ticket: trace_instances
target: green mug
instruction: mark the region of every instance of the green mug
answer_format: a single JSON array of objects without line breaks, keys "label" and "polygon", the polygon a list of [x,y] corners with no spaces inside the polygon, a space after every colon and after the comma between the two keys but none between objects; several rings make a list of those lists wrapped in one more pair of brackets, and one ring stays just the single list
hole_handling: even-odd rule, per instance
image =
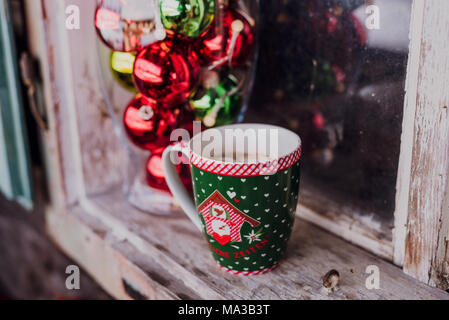
[{"label": "green mug", "polygon": [[[181,143],[168,147],[163,154],[163,166],[168,186],[183,210],[196,226],[204,233],[214,258],[221,268],[233,274],[250,275],[263,274],[275,268],[283,256],[292,230],[298,199],[300,176],[301,139],[294,133],[286,129],[274,126],[257,124],[240,124],[206,130],[196,135],[187,143]],[[181,151],[190,161],[195,203],[180,181],[175,165]]]}]

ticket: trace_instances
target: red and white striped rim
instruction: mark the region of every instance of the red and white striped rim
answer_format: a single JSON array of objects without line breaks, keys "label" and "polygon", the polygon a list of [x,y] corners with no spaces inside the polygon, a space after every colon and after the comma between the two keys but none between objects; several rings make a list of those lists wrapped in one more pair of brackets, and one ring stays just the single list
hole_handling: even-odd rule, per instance
[{"label": "red and white striped rim", "polygon": [[202,158],[202,157],[190,151],[190,163],[194,166],[203,171],[224,176],[247,177],[259,176],[273,174],[277,172],[285,170],[296,164],[301,159],[301,146],[297,150],[277,160],[260,163],[247,164],[245,163],[232,163]]},{"label": "red and white striped rim", "polygon": [[257,271],[253,271],[249,272],[245,271],[238,271],[234,270],[224,267],[219,264],[218,264],[221,269],[226,272],[234,275],[249,276],[259,275],[264,274],[271,271],[277,267],[278,267],[279,264],[276,264],[273,266],[272,267]]}]

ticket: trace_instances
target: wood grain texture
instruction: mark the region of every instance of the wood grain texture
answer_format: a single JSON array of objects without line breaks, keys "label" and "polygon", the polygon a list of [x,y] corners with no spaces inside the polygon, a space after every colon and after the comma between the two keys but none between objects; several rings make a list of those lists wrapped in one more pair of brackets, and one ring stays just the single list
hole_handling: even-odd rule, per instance
[{"label": "wood grain texture", "polygon": [[[91,276],[109,293],[117,299],[136,299],[134,292],[139,292],[139,296],[154,300],[162,299],[163,300],[176,298],[160,285],[153,281],[121,254],[109,245],[105,238],[107,231],[103,230],[99,226],[91,217],[85,216],[85,220],[90,220],[90,226],[96,226],[91,229],[86,221],[82,222],[81,220],[69,215],[49,209],[46,214],[47,229],[50,235],[58,245],[60,249],[76,260],[84,270],[88,270]],[[142,287],[141,284],[148,284]]]},{"label": "wood grain texture", "polygon": [[80,290],[67,290],[65,285],[67,275],[65,271],[68,265],[73,265],[74,261],[67,258],[46,235],[44,220],[44,200],[42,192],[42,182],[41,175],[36,169],[34,179],[37,191],[35,195],[35,205],[32,214],[14,202],[8,201],[0,194],[0,290],[2,295],[12,299],[40,300],[47,299],[76,299],[87,300],[110,299],[109,295],[105,293],[87,273],[81,273],[80,282],[81,286]]},{"label": "wood grain texture", "polygon": [[393,244],[390,237],[391,231],[385,221],[378,221],[375,216],[368,216],[364,215],[360,208],[351,203],[345,203],[341,201],[336,201],[330,197],[320,193],[320,189],[309,185],[302,185],[300,193],[299,205],[297,215],[305,220],[315,224],[354,244],[355,244],[389,261],[393,261]]},{"label": "wood grain texture", "polygon": [[[48,139],[55,139],[58,146],[57,153],[52,155],[62,167],[59,179],[62,183],[62,190],[66,199],[66,206],[76,202],[80,194],[91,194],[100,193],[114,185],[121,184],[127,175],[128,156],[125,149],[115,134],[113,122],[106,111],[105,101],[100,88],[98,66],[100,60],[96,51],[97,46],[102,46],[97,39],[93,22],[95,7],[95,1],[55,1],[41,0],[42,19],[33,13],[33,18],[44,21],[41,33],[36,33],[43,38],[46,48],[37,53],[46,67],[43,71],[47,96],[48,113],[50,117],[51,132]],[[131,95],[118,87],[111,85],[111,75],[105,73],[106,88],[114,106],[119,105],[121,110],[116,110],[119,117]],[[68,30],[65,25],[65,9],[68,4],[77,5],[81,12],[81,30]],[[28,3],[28,6],[39,9],[38,5]]]},{"label": "wood grain texture", "polygon": [[[81,30],[65,31],[63,37],[67,38],[66,49],[66,64],[68,87],[73,93],[73,103],[68,111],[71,116],[72,138],[74,153],[74,161],[81,166],[82,182],[80,188],[84,188],[87,195],[100,193],[114,185],[122,184],[127,175],[127,169],[129,162],[125,147],[121,144],[116,134],[117,129],[106,111],[105,98],[101,92],[100,83],[102,76],[98,73],[100,60],[96,51],[97,46],[102,46],[99,41],[94,28],[95,1],[75,0],[77,1],[60,1],[63,9],[68,3],[80,7],[81,17]],[[120,127],[122,114],[127,103],[123,100],[119,102],[112,100],[113,107],[118,106],[117,114]],[[111,93],[105,93],[111,98],[117,97]],[[82,48],[89,48],[89,50],[79,50]],[[109,68],[105,70],[110,75]],[[117,85],[111,89],[117,89]]]},{"label": "wood grain texture", "polygon": [[55,37],[54,30],[59,30],[53,19],[48,18],[56,14],[52,5],[47,5],[50,1],[41,1],[25,0],[25,5],[29,46],[31,54],[39,60],[42,79],[44,86],[45,105],[49,130],[46,132],[40,131],[41,136],[43,153],[44,160],[48,169],[46,173],[49,184],[50,194],[52,203],[56,206],[62,208],[76,202],[76,197],[72,190],[73,181],[72,177],[73,169],[71,159],[71,150],[68,145],[64,143],[63,138],[68,136],[67,126],[65,126],[64,117],[61,117],[61,107],[64,108],[65,92],[61,79],[61,72],[57,72],[57,66],[60,60],[60,54]]},{"label": "wood grain texture", "polygon": [[414,1],[412,8],[412,12],[410,30],[410,36],[411,40],[410,45],[405,90],[403,123],[402,130],[400,156],[399,161],[397,181],[396,204],[394,216],[393,242],[394,244],[394,263],[400,266],[404,265],[405,245],[405,241],[407,230],[407,226],[408,212],[412,157],[414,137],[414,128],[417,99],[416,99],[418,87],[419,69],[419,64],[421,49],[421,43],[423,23],[424,1]]},{"label": "wood grain texture", "polygon": [[[266,275],[254,277],[242,277],[230,275],[220,270],[213,260],[206,243],[193,224],[181,214],[170,217],[159,217],[146,214],[134,209],[121,197],[120,192],[97,197],[84,209],[79,207],[72,211],[65,226],[49,223],[49,229],[57,243],[65,243],[66,252],[77,260],[105,287],[104,283],[117,281],[104,276],[114,270],[115,262],[111,260],[107,267],[104,263],[104,253],[94,253],[98,250],[107,251],[112,247],[146,275],[133,284],[147,292],[157,292],[161,287],[170,292],[172,297],[182,298],[217,299],[449,299],[447,293],[418,282],[403,273],[399,268],[304,221],[297,219],[286,257],[278,269]],[[330,269],[337,269],[343,277],[340,290],[328,296],[321,291],[321,279]],[[380,290],[368,290],[365,286],[367,275],[365,271],[368,265],[377,265],[381,273]],[[97,235],[95,248],[90,244],[84,243],[83,237],[89,229]],[[52,220],[60,221],[60,213],[53,213]],[[74,226],[79,230],[68,233],[66,229]],[[76,247],[70,247],[67,243],[78,243]],[[110,293],[117,297],[118,288]],[[89,249],[89,255],[79,254]]]},{"label": "wood grain texture", "polygon": [[445,198],[443,204],[443,217],[441,221],[441,227],[439,233],[438,244],[435,253],[435,257],[432,270],[430,276],[430,283],[434,284],[443,289],[449,289],[449,222],[448,216],[449,208],[449,183],[446,186]]},{"label": "wood grain texture", "polygon": [[[447,285],[437,279],[446,277],[443,275],[430,277],[434,270],[441,270],[445,252],[447,235],[440,233],[448,231],[441,228],[449,218],[447,204],[445,207],[449,167],[449,115],[448,111],[449,99],[449,42],[447,38],[449,31],[449,2],[444,0],[416,0],[412,22],[412,47],[407,84],[408,91],[406,101],[410,103],[410,107],[406,109],[406,121],[412,121],[413,125],[405,123],[402,144],[407,143],[410,153],[410,169],[406,163],[409,160],[403,159],[400,175],[410,174],[410,182],[399,186],[403,188],[409,187],[407,200],[408,217],[406,221],[404,260],[404,271],[424,282],[442,287],[447,289]],[[402,211],[397,213],[397,219],[406,213]],[[403,223],[405,219],[400,218],[397,223]],[[404,210],[404,206],[400,205],[397,210]],[[400,253],[396,258],[400,260]]]}]

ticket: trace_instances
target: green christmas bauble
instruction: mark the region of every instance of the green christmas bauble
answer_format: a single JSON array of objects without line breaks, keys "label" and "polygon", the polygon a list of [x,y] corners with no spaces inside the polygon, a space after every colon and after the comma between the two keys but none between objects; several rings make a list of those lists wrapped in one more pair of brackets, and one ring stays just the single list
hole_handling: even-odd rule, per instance
[{"label": "green christmas bauble", "polygon": [[161,19],[164,26],[170,35],[170,31],[176,35],[180,35],[194,38],[200,36],[210,25],[214,17],[215,11],[215,0],[161,0],[160,3]]},{"label": "green christmas bauble", "polygon": [[[227,75],[220,81],[217,74],[216,84],[213,79],[211,82],[210,79],[200,87],[190,100],[190,105],[194,112],[197,119],[201,120],[206,127],[222,126],[234,122],[239,115],[243,105],[243,99],[238,89],[238,81],[232,74]],[[214,72],[210,75],[214,78]],[[213,84],[210,86],[206,83]]]},{"label": "green christmas bauble", "polygon": [[111,71],[114,77],[119,84],[124,88],[132,92],[137,92],[134,84],[133,77],[133,67],[135,59],[135,53],[128,53],[124,52],[112,51],[110,58],[110,65]]}]

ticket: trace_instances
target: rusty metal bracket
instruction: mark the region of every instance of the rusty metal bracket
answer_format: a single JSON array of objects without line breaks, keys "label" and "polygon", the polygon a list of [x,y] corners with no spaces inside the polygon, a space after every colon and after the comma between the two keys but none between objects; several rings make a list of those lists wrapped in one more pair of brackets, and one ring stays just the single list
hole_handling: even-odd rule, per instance
[{"label": "rusty metal bracket", "polygon": [[43,130],[46,131],[48,130],[48,124],[45,116],[40,112],[38,107],[39,103],[36,89],[39,79],[36,72],[36,66],[35,62],[32,58],[28,53],[24,52],[20,58],[20,68],[21,72],[22,80],[27,89],[27,93],[29,100],[29,104],[31,113],[38,126]]}]

